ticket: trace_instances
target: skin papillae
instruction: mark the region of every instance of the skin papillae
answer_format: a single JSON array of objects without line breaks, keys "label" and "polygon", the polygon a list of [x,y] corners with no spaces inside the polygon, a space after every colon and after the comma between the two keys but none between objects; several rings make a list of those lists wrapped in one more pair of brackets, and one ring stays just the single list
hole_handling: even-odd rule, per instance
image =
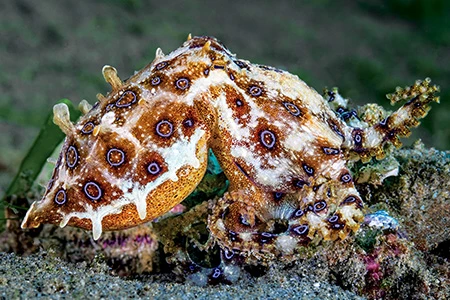
[{"label": "skin papillae", "polygon": [[127,228],[155,219],[168,211],[188,196],[200,182],[205,173],[209,148],[213,151],[230,183],[228,192],[212,206],[207,227],[217,242],[226,248],[243,250],[254,249],[290,255],[298,245],[305,245],[315,237],[334,240],[345,238],[349,233],[358,229],[363,216],[363,204],[347,167],[349,161],[384,158],[384,147],[388,142],[400,147],[398,138],[409,134],[409,128],[417,126],[429,109],[429,103],[439,99],[434,94],[439,90],[427,79],[387,96],[394,102],[402,100],[408,101],[391,115],[371,126],[356,128],[348,125],[328,106],[329,99],[325,99],[296,76],[285,71],[240,60],[213,37],[190,37],[180,48],[165,56],[158,48],[154,61],[123,83],[114,68],[105,65],[102,73],[113,90],[106,96],[98,94],[98,102],[92,107],[86,103],[81,104],[83,115],[76,124],[70,122],[68,110],[64,103],[54,106],[54,121],[67,136],[59,158],[43,199],[32,204],[22,224],[22,228],[34,228],[43,223],[74,226],[92,230],[94,239],[98,239],[103,231]]}]

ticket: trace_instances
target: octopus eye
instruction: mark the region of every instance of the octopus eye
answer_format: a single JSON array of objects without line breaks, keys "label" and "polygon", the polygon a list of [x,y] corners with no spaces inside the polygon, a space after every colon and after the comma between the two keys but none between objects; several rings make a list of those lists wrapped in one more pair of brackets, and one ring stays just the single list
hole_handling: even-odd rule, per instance
[{"label": "octopus eye", "polygon": [[115,106],[121,108],[128,107],[135,103],[137,100],[136,94],[134,92],[130,91],[125,91],[120,98],[116,101]]},{"label": "octopus eye", "polygon": [[250,87],[248,91],[249,91],[249,92],[252,96],[257,97],[261,95],[262,93],[262,89],[259,87],[254,85]]},{"label": "octopus eye", "polygon": [[299,235],[304,235],[308,234],[309,228],[310,227],[306,224],[301,224],[303,225],[296,226],[291,229],[294,234]]},{"label": "octopus eye", "polygon": [[305,164],[303,164],[303,168],[305,171],[309,176],[313,176],[314,174],[314,169],[311,167]]},{"label": "octopus eye", "polygon": [[159,164],[156,162],[152,162],[147,166],[147,170],[150,174],[155,175],[159,174],[161,172],[161,168]]},{"label": "octopus eye", "polygon": [[167,66],[169,64],[166,62],[162,62],[158,63],[155,67],[157,70],[161,70]]},{"label": "octopus eye", "polygon": [[71,169],[75,167],[78,161],[79,155],[78,157],[78,152],[74,145],[70,145],[66,153],[66,158],[67,166]]},{"label": "octopus eye", "polygon": [[61,205],[65,204],[67,199],[67,195],[64,189],[60,189],[56,194],[54,198],[54,202],[59,205]]},{"label": "octopus eye", "polygon": [[173,127],[172,123],[166,120],[162,120],[156,124],[156,133],[160,136],[166,138],[171,136],[173,132]]},{"label": "octopus eye", "polygon": [[189,80],[186,78],[181,78],[177,80],[175,84],[178,89],[183,90],[187,89],[189,86]]},{"label": "octopus eye", "polygon": [[343,174],[340,178],[340,179],[343,183],[347,183],[351,181],[352,179],[351,175],[348,173]]},{"label": "octopus eye", "polygon": [[301,115],[301,111],[295,104],[288,102],[282,102],[283,105],[290,114],[297,117]]},{"label": "octopus eye", "polygon": [[102,195],[102,191],[100,187],[97,183],[90,181],[85,184],[83,190],[85,194],[90,200],[95,201],[99,200],[100,199]]},{"label": "octopus eye", "polygon": [[151,81],[151,85],[156,86],[160,84],[161,82],[161,80],[159,76],[156,76],[152,78]]},{"label": "octopus eye", "polygon": [[324,147],[322,148],[325,154],[328,155],[335,155],[339,154],[339,150],[334,148]]},{"label": "octopus eye", "polygon": [[276,140],[275,134],[272,132],[268,130],[263,130],[260,134],[260,141],[265,148],[271,149],[274,147]]},{"label": "octopus eye", "polygon": [[107,153],[106,157],[107,161],[111,166],[116,167],[122,165],[125,161],[125,152],[117,148],[111,148]]},{"label": "octopus eye", "polygon": [[316,213],[323,210],[327,207],[327,203],[324,201],[323,200],[316,202],[314,205],[314,212],[316,212]]},{"label": "octopus eye", "polygon": [[92,122],[88,122],[82,127],[81,132],[84,134],[88,134],[92,133],[95,127],[94,123]]}]

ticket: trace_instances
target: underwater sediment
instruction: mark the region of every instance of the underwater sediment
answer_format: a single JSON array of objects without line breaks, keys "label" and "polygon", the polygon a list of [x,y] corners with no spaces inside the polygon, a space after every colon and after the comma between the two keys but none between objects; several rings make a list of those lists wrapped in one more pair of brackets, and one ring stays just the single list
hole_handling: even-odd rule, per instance
[{"label": "underwater sediment", "polygon": [[[345,294],[347,298],[362,296],[373,299],[444,298],[450,295],[449,233],[450,181],[450,153],[426,148],[418,141],[413,148],[395,150],[391,156],[398,164],[391,163],[394,168],[398,165],[398,175],[384,178],[382,184],[366,182],[357,184],[357,188],[367,203],[364,222],[356,234],[337,242],[323,241],[307,246],[299,252],[295,260],[277,260],[261,262],[236,254],[231,257],[213,245],[208,245],[207,216],[209,202],[205,201],[193,206],[179,207],[172,216],[159,221],[123,231],[108,232],[97,241],[93,240],[88,232],[74,228],[60,228],[50,225],[28,232],[19,229],[18,223],[10,222],[9,227],[1,236],[1,251],[14,252],[27,256],[32,254],[31,258],[7,256],[10,263],[22,264],[29,259],[38,264],[48,264],[47,260],[52,261],[52,268],[46,267],[46,272],[59,278],[57,282],[50,282],[51,287],[44,287],[46,283],[34,278],[33,284],[43,286],[43,294],[59,290],[55,286],[59,284],[61,293],[69,291],[71,285],[59,273],[82,264],[86,269],[97,264],[101,266],[89,271],[90,276],[100,276],[109,280],[112,286],[123,280],[118,275],[127,280],[134,278],[133,284],[145,285],[149,282],[178,282],[185,289],[193,284],[201,291],[201,286],[205,286],[204,294],[215,290],[210,284],[240,286],[244,279],[254,283],[268,284],[263,289],[275,291],[288,282],[296,281],[295,287],[306,278],[313,278],[320,286],[332,284],[354,294]],[[5,286],[12,278],[4,263],[2,285]],[[371,173],[391,172],[390,168],[385,166],[376,168],[376,164]],[[210,178],[204,190],[214,186],[214,181]],[[278,283],[269,279],[273,274],[277,274]],[[8,291],[14,293],[14,288]]]}]

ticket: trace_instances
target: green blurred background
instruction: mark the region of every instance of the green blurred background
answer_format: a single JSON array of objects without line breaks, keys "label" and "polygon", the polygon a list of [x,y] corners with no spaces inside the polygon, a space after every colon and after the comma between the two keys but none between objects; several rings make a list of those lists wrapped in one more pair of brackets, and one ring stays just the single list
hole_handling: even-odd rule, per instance
[{"label": "green blurred background", "polygon": [[160,1],[126,0],[105,1],[55,0],[7,0],[0,3],[0,196],[4,192],[54,103],[61,98],[70,98],[75,104],[84,99],[94,103],[96,93],[105,93],[110,89],[101,76],[102,65],[109,64],[115,66],[122,78],[126,78],[152,60],[157,46],[167,53],[181,45],[189,33],[196,35],[211,35],[220,39],[238,57],[262,64],[276,66],[298,75],[321,93],[324,87],[338,86],[342,94],[357,104],[376,102],[390,108],[384,94],[394,91],[396,85],[405,86],[428,76],[441,86],[441,105],[434,104],[429,115],[406,143],[410,143],[420,137],[426,145],[450,150],[450,0],[402,0],[338,1],[328,0],[306,1],[224,1],[172,0]]}]

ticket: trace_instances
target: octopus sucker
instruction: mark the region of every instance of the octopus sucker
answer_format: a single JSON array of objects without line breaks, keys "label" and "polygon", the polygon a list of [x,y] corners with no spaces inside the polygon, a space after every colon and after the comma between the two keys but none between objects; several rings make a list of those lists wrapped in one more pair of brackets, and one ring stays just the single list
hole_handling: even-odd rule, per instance
[{"label": "octopus sucker", "polygon": [[341,240],[357,231],[363,219],[363,200],[356,189],[349,168],[353,162],[384,158],[387,145],[401,146],[400,137],[406,137],[427,113],[432,102],[439,102],[438,89],[428,78],[387,95],[393,104],[406,102],[394,113],[374,117],[368,122],[358,119],[355,111],[346,109],[347,101],[335,89],[322,96],[295,75],[267,66],[257,65],[238,58],[214,37],[195,37],[189,36],[181,47],[166,55],[158,47],[154,61],[124,82],[120,79],[115,68],[106,65],[101,72],[112,90],[104,96],[98,93],[98,101],[93,107],[84,101],[79,105],[83,115],[75,125],[71,122],[67,106],[58,103],[54,108],[54,121],[67,136],[46,191],[42,199],[31,204],[21,228],[36,228],[42,223],[75,226],[93,231],[95,240],[105,231],[129,228],[158,218],[188,197],[204,177],[208,163],[208,153],[212,151],[229,182],[228,191],[219,199],[210,201],[207,226],[213,241],[222,251],[260,259],[293,256],[303,247],[319,240]]}]

